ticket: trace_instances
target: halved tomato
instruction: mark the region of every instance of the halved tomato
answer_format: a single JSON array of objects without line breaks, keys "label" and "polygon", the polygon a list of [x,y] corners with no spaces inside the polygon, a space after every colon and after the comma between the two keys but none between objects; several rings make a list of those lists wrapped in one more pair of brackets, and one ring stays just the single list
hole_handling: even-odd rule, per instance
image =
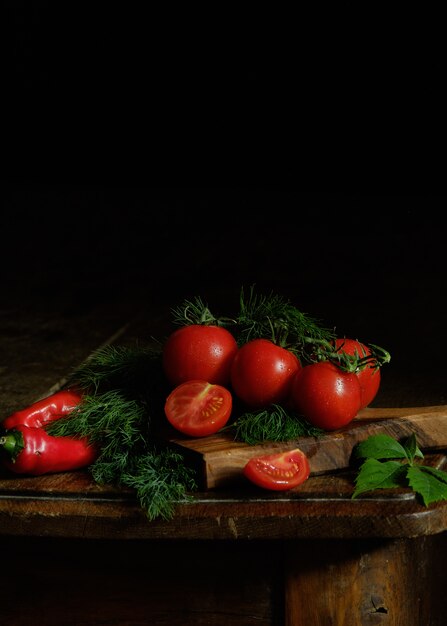
[{"label": "halved tomato", "polygon": [[310,476],[310,467],[308,458],[302,450],[297,448],[285,452],[251,458],[244,467],[243,474],[253,483],[263,488],[273,490],[287,490],[297,486],[304,482]]},{"label": "halved tomato", "polygon": [[232,396],[229,390],[222,386],[201,380],[191,380],[183,383],[176,387],[167,397],[164,408],[166,417],[173,427],[181,433],[196,437],[201,437],[216,433],[228,422],[232,409]]}]

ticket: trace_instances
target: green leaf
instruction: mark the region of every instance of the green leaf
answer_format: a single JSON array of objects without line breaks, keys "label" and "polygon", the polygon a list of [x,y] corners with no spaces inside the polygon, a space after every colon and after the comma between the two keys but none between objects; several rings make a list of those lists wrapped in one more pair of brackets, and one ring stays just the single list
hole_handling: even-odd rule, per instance
[{"label": "green leaf", "polygon": [[414,466],[408,468],[407,475],[410,487],[421,496],[425,506],[437,501],[443,500],[447,500],[447,476],[445,472],[424,466]]},{"label": "green leaf", "polygon": [[410,463],[412,463],[415,457],[424,458],[423,454],[417,445],[415,433],[412,433],[407,439],[404,443],[403,446],[406,452],[407,457]]},{"label": "green leaf", "polygon": [[358,458],[385,459],[408,458],[407,450],[396,440],[385,434],[380,434],[376,435],[372,435],[362,442],[360,442],[355,446],[354,455]]},{"label": "green leaf", "polygon": [[[447,500],[447,472],[428,466],[413,464],[415,458],[423,458],[423,454],[417,445],[416,434],[412,433],[402,446],[398,441],[387,435],[374,435],[359,443],[354,450],[354,456],[368,459],[362,464],[355,480],[356,487],[352,498],[366,491],[402,486],[409,487],[421,498],[425,506],[441,500]],[[403,461],[379,461],[386,458],[403,459]]]},{"label": "green leaf", "polygon": [[418,466],[420,469],[429,474],[431,474],[439,480],[443,482],[447,483],[447,472],[428,466]]},{"label": "green leaf", "polygon": [[384,489],[402,486],[402,481],[405,476],[407,466],[397,461],[390,461],[382,462],[373,458],[368,458],[362,465],[355,480],[356,488],[351,498],[356,498],[359,494],[376,489]]}]

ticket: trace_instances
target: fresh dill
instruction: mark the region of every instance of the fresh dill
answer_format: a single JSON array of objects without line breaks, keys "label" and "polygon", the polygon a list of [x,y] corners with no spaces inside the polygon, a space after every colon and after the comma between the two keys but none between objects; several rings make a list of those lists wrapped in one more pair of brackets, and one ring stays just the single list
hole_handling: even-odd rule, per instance
[{"label": "fresh dill", "polygon": [[162,375],[160,355],[149,349],[106,346],[95,353],[72,374],[70,382],[85,390],[82,401],[70,414],[50,423],[46,428],[52,436],[87,437],[99,450],[98,456],[89,469],[93,479],[99,484],[110,484],[135,488],[137,498],[151,520],[159,516],[167,519],[173,515],[175,503],[188,500],[188,491],[196,488],[194,473],[186,465],[181,454],[159,449],[161,444],[158,432],[162,415],[162,408],[166,394],[166,383]]},{"label": "fresh dill", "polygon": [[235,420],[231,426],[234,430],[236,440],[244,442],[251,445],[261,444],[269,441],[276,442],[281,442],[293,440],[305,436],[316,436],[321,435],[324,431],[314,426],[295,413],[289,411],[280,405],[274,404],[262,410],[243,413]]},{"label": "fresh dill", "polygon": [[151,448],[138,457],[132,467],[132,471],[124,471],[121,475],[120,484],[135,489],[137,498],[150,520],[160,517],[167,520],[172,518],[177,504],[183,502],[190,502],[192,498],[191,492],[196,490],[197,486],[193,470],[186,466],[182,455],[168,448],[161,449]]},{"label": "fresh dill", "polygon": [[114,390],[94,395],[85,395],[81,403],[72,410],[70,414],[50,423],[47,427],[47,431],[54,436],[88,437],[91,442],[100,444],[103,451],[111,449],[110,455],[117,453],[120,449],[134,446],[136,442],[142,439],[149,426],[148,417],[142,405],[136,401],[125,398],[119,390]]},{"label": "fresh dill", "polygon": [[107,345],[94,352],[77,368],[71,374],[68,385],[72,382],[82,389],[94,393],[108,389],[118,388],[130,395],[141,394],[165,383],[162,371],[161,360],[162,351],[151,347],[131,346],[119,346]]},{"label": "fresh dill", "polygon": [[240,309],[236,318],[239,346],[255,338],[266,338],[271,340],[276,344],[293,352],[299,357],[304,358],[311,342],[329,341],[335,337],[333,331],[321,325],[317,320],[303,312],[279,295],[271,293],[267,296],[262,294],[257,294],[252,285],[247,296],[242,287],[240,295]]}]

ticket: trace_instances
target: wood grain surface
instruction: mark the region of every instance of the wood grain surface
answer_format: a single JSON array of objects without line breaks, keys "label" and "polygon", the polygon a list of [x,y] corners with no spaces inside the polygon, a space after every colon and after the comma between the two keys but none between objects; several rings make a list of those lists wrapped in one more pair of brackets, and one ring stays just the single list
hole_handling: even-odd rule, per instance
[{"label": "wood grain surface", "polygon": [[347,427],[318,436],[303,437],[285,442],[273,442],[256,445],[250,445],[233,440],[230,434],[224,433],[202,438],[189,439],[176,437],[171,442],[190,452],[191,461],[200,467],[204,488],[211,489],[229,484],[240,479],[242,469],[250,458],[300,448],[308,456],[312,475],[314,475],[349,467],[354,446],[371,435],[387,434],[399,440],[415,433],[419,447],[423,450],[433,450],[447,448],[447,405],[423,407],[365,408]]}]

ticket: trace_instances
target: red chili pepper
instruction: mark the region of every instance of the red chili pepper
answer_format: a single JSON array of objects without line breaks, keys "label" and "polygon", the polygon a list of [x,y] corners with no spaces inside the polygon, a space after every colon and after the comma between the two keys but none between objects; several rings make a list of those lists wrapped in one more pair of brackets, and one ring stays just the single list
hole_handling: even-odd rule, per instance
[{"label": "red chili pepper", "polygon": [[39,428],[48,423],[69,414],[82,400],[81,394],[74,390],[61,390],[32,404],[28,407],[22,410],[18,411],[7,417],[1,422],[1,426],[7,431],[20,425]]},{"label": "red chili pepper", "polygon": [[86,438],[56,437],[50,435],[42,428],[29,427],[25,425],[17,425],[14,429],[7,431],[0,439],[0,447],[5,454],[3,460],[5,466],[13,472],[19,474],[41,475],[51,473],[75,470],[90,465],[97,457],[97,450],[95,446],[90,444]]}]

